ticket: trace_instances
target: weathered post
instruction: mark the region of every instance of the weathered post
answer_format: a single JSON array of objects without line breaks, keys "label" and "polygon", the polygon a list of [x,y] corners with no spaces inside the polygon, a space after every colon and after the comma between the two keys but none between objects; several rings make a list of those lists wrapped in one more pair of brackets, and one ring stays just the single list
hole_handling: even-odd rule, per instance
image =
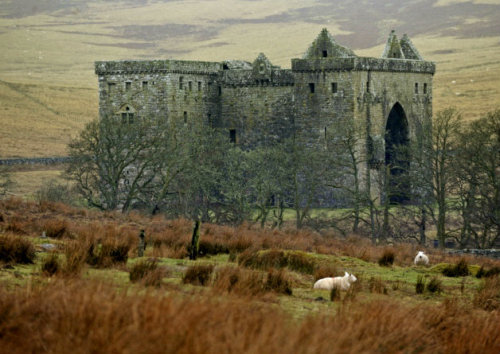
[{"label": "weathered post", "polygon": [[145,239],[145,235],[144,230],[140,230],[139,238],[138,253],[138,257],[143,257],[145,248],[146,248]]},{"label": "weathered post", "polygon": [[196,260],[199,250],[199,237],[200,237],[199,233],[200,225],[200,221],[196,219],[193,231],[189,255],[190,260]]}]

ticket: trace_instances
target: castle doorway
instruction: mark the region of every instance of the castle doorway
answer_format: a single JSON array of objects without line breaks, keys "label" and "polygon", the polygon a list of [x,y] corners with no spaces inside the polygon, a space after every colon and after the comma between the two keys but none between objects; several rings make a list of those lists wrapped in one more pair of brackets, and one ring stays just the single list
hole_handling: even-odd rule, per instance
[{"label": "castle doorway", "polygon": [[387,174],[386,175],[386,195],[389,199],[390,203],[398,204],[406,202],[410,199],[409,192],[410,188],[409,177],[410,158],[409,151],[409,137],[408,122],[403,107],[397,102],[392,108],[388,116],[385,133],[385,162]]}]

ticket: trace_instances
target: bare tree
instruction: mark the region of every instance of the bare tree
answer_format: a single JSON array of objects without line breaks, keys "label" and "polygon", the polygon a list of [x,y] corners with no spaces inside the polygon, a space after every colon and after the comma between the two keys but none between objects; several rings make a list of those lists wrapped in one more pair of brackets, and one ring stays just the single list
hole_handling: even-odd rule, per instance
[{"label": "bare tree", "polygon": [[444,248],[446,236],[446,217],[449,209],[448,198],[452,187],[453,169],[456,159],[456,154],[458,143],[458,137],[462,122],[462,116],[453,108],[448,108],[437,113],[433,121],[432,134],[432,151],[430,155],[430,160],[432,164],[433,191],[435,199],[437,203],[437,218],[435,216],[437,228],[437,236],[440,248]]},{"label": "bare tree", "polygon": [[454,207],[461,217],[461,225],[458,231],[454,236],[457,241],[463,247],[472,242],[477,248],[492,248],[500,238],[500,109],[470,124],[461,131],[455,167],[455,190],[456,200]]}]

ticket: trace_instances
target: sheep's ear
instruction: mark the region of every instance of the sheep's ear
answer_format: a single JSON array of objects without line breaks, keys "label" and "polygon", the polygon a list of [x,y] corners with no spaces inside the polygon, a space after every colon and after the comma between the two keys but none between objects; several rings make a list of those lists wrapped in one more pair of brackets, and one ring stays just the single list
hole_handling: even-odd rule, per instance
[{"label": "sheep's ear", "polygon": [[345,276],[348,276],[350,274],[347,272],[345,272]]}]

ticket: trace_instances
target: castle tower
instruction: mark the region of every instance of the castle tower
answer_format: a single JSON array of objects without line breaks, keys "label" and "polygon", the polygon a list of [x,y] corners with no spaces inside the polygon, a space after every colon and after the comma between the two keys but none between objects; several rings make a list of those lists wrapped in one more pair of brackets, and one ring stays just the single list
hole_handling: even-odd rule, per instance
[{"label": "castle tower", "polygon": [[311,45],[302,59],[292,59],[292,69],[295,80],[294,92],[296,113],[295,121],[298,128],[309,142],[321,144],[322,138],[329,134],[335,134],[334,127],[340,122],[351,122],[365,135],[357,149],[364,163],[359,168],[359,178],[364,181],[365,186],[371,185],[372,198],[376,198],[379,202],[385,198],[384,187],[385,183],[392,183],[384,178],[386,166],[390,167],[390,175],[395,177],[408,173],[408,156],[395,155],[396,147],[407,145],[426,129],[430,127],[432,112],[432,80],[435,69],[434,63],[424,61],[407,36],[399,40],[393,30],[390,34],[382,58],[357,57],[351,50],[336,43],[325,28]]}]

